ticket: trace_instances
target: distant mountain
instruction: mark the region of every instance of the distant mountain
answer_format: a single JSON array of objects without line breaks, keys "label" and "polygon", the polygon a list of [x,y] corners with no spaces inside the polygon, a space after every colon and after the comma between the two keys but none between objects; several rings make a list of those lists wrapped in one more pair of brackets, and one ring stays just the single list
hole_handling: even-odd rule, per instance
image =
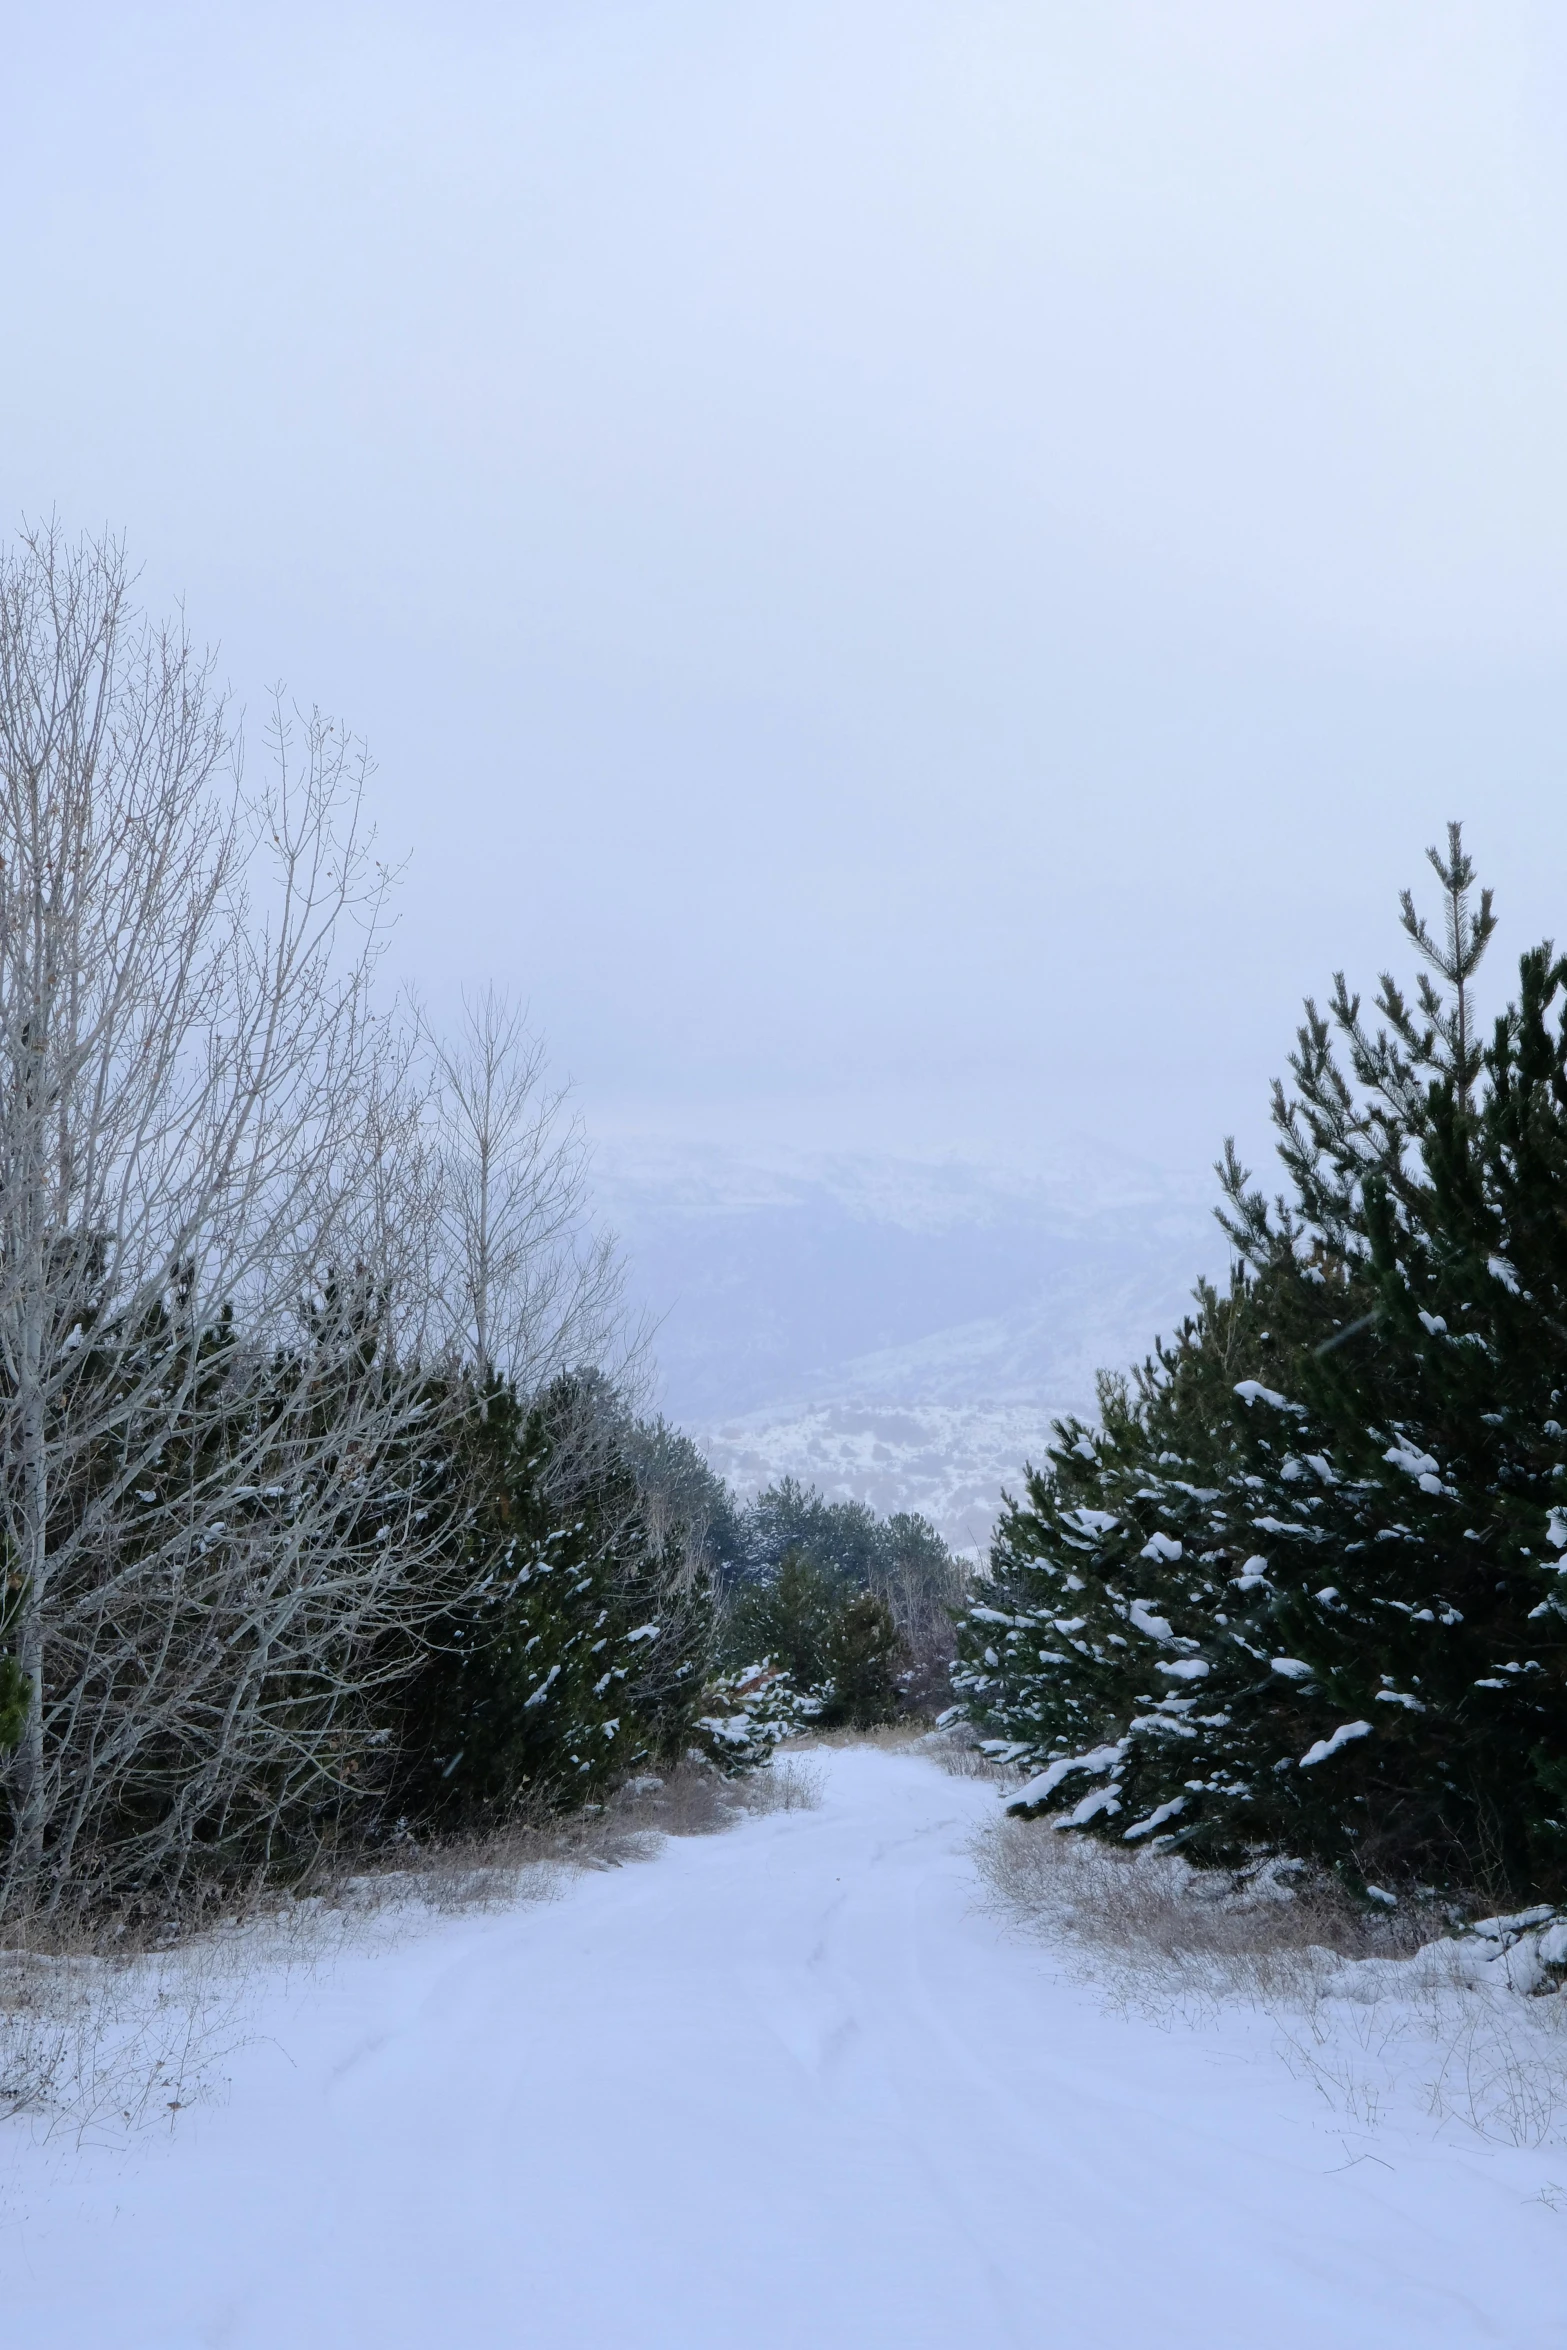
[{"label": "distant mountain", "polygon": [[1004,1483],[1014,1483],[1058,1412],[1092,1410],[1094,1371],[1138,1359],[1185,1311],[1196,1275],[1222,1269],[1224,1245],[1211,1216],[1212,1182],[1184,1184],[1085,1143],[1026,1170],[969,1161],[623,1145],[599,1157],[599,1200],[626,1243],[636,1295],[660,1321],[657,1345],[665,1410],[701,1438],[718,1466],[745,1490],[787,1471],[880,1508],[921,1508],[964,1546],[984,1540]]}]

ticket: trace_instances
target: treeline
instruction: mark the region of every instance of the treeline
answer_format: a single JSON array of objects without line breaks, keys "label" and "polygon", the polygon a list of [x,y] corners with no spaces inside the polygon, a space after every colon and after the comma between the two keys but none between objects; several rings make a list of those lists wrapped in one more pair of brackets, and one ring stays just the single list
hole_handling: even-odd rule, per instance
[{"label": "treeline", "polygon": [[395,1690],[382,1817],[457,1828],[493,1825],[525,1802],[568,1806],[599,1797],[631,1772],[697,1755],[728,1771],[762,1759],[777,1736],[810,1724],[863,1726],[930,1713],[945,1696],[964,1586],[961,1565],[922,1517],[879,1518],[860,1503],[834,1503],[789,1478],[742,1504],[691,1440],[660,1417],[639,1417],[612,1383],[593,1373],[559,1376],[529,1405],[510,1386],[494,1385],[462,1422],[460,1597],[422,1631],[420,1662]]},{"label": "treeline", "polygon": [[949,1701],[957,1616],[967,1587],[963,1566],[923,1516],[902,1512],[880,1519],[862,1503],[831,1502],[787,1477],[720,1522],[717,1563],[724,1599],[719,1651],[733,1671],[763,1660],[809,1702],[810,1714],[824,1724],[868,1729],[904,1714],[934,1714]]},{"label": "treeline", "polygon": [[1311,1002],[1273,1112],[1285,1189],[1270,1202],[1227,1149],[1222,1217],[1235,1257],[1226,1289],[1199,1288],[1196,1313],[1133,1377],[1102,1380],[1098,1425],[1067,1420],[998,1530],[989,1579],[960,1632],[959,1700],[995,1751],[1034,1771],[1020,1802],[1070,1829],[1235,1868],[1278,1853],[1332,1867],[1370,1898],[1440,1887],[1501,1907],[1567,1895],[1567,966],[1548,942],[1522,956],[1514,999],[1487,1025],[1476,1015],[1475,976],[1496,924],[1454,825],[1445,856],[1430,852],[1442,889],[1442,925],[1434,937],[1405,893],[1402,926],[1423,967],[1412,999],[1384,975],[1371,1021],[1338,975],[1325,1013]]},{"label": "treeline", "polygon": [[0,559],[0,1912],[168,1899],[251,1870],[300,1869],[325,1848],[496,1821],[522,1805],[569,1804],[703,1746],[734,1768],[786,1717],[874,1714],[916,1696],[954,1570],[928,1528],[828,1505],[789,1486],[742,1509],[678,1433],[637,1413],[639,1339],[623,1311],[615,1252],[588,1219],[583,1142],[520,1019],[491,994],[450,1037],[375,987],[389,885],[364,822],[365,755],[329,721],[275,708],[262,777],[252,783],[211,669],[182,635],[140,616],[116,545],[68,545],[51,529]]},{"label": "treeline", "polygon": [[624,1359],[615,1262],[586,1219],[582,1147],[519,1021],[491,996],[474,1007],[455,1045],[376,991],[389,881],[364,822],[364,752],[329,721],[277,706],[255,782],[207,661],[135,610],[122,551],[43,531],[0,557],[0,1730],[8,1747],[0,1837],[0,1908],[174,1894],[194,1876],[273,1865],[347,1831],[397,1779],[405,1693],[481,1566],[475,1530],[491,1503],[492,1459],[476,1442],[502,1394],[542,1395],[578,1362]]}]

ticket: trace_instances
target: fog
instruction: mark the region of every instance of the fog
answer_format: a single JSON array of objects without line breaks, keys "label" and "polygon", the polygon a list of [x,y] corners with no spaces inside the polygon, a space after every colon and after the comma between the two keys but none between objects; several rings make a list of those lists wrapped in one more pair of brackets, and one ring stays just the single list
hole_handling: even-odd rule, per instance
[{"label": "fog", "polygon": [[127,530],[155,602],[181,595],[246,702],[279,674],[371,737],[386,842],[411,856],[398,955],[433,990],[491,971],[520,987],[602,1118],[968,1137],[1072,1122],[1186,1159],[1250,1116],[1306,984],[1385,954],[1393,895],[1449,813],[1465,815],[1517,942],[1552,921],[1564,830],[1557,771],[1564,626],[1564,41],[1551,10],[1407,8],[594,5],[555,8],[62,9],[12,21],[6,162],[11,353],[0,394],[7,507]]},{"label": "fog", "polygon": [[1230,1129],[1255,1153],[1302,994],[1342,964],[1368,981],[1396,947],[1396,896],[1449,816],[1461,816],[1505,918],[1499,961],[1563,922],[1562,676],[1567,646],[1566,28],[1543,6],[1042,5],[866,0],[344,8],[313,6],[13,10],[7,34],[7,363],[0,375],[0,510],[125,531],[155,607],[179,598],[248,709],[278,676],[370,738],[383,845],[406,868],[393,966],[439,1009],[488,976],[527,997],[596,1134],[1015,1161],[1077,1136],[1191,1183]]}]

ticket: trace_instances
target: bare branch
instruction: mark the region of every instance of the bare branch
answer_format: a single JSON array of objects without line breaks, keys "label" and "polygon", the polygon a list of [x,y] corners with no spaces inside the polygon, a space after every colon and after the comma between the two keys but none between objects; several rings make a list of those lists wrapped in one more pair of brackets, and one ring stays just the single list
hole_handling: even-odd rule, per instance
[{"label": "bare branch", "polygon": [[387,885],[362,815],[366,757],[336,726],[275,704],[266,781],[247,793],[223,701],[182,631],[154,628],[132,610],[123,551],[113,542],[69,547],[51,527],[0,560],[0,1519],[11,1634],[32,1690],[24,1734],[6,1775],[11,1825],[0,1899],[59,1900],[70,1886],[175,1878],[198,1851],[255,1850],[363,1768],[369,1689],[389,1652],[385,1634],[422,1606],[419,1569],[432,1547],[430,1395],[397,1331],[420,1294],[420,1200],[435,1193],[407,1056],[370,1000]]}]

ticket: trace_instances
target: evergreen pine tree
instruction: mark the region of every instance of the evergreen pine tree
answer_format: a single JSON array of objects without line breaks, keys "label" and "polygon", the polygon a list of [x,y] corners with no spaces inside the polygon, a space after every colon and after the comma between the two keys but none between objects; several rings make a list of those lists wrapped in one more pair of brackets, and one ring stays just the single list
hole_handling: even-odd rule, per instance
[{"label": "evergreen pine tree", "polygon": [[888,1602],[872,1592],[861,1592],[842,1599],[829,1618],[824,1645],[828,1695],[822,1718],[864,1730],[894,1719],[899,1706],[898,1668],[904,1653]]},{"label": "evergreen pine tree", "polygon": [[1027,1796],[1097,1835],[1162,1838],[1195,1857],[1231,1862],[1276,1850],[1328,1860],[1361,1881],[1418,1878],[1523,1897],[1567,1889],[1567,1593],[1560,1599],[1567,1503],[1567,967],[1545,946],[1522,958],[1518,998],[1481,1046],[1473,1006],[1473,975],[1495,926],[1488,893],[1471,913],[1472,873],[1455,826],[1442,859],[1446,938],[1433,941],[1405,895],[1403,926],[1427,965],[1413,1008],[1384,976],[1374,1034],[1338,976],[1327,1021],[1309,1004],[1292,1065],[1294,1092],[1276,1089],[1274,1113],[1292,1197],[1269,1206],[1227,1152],[1225,1220],[1240,1259],[1229,1295],[1200,1291],[1198,1313],[1129,1387],[1106,1383],[1099,1431],[1068,1422],[998,1533],[992,1583],[962,1629],[959,1691],[997,1746],[1040,1766]]},{"label": "evergreen pine tree", "polygon": [[796,1690],[818,1692],[829,1676],[828,1641],[834,1614],[845,1595],[833,1577],[801,1549],[789,1548],[773,1573],[742,1586],[730,1603],[724,1632],[727,1660],[738,1667],[769,1662],[787,1672]]},{"label": "evergreen pine tree", "polygon": [[853,1588],[865,1588],[874,1583],[883,1536],[874,1513],[863,1502],[833,1502],[787,1475],[757,1495],[744,1511],[739,1524],[739,1575],[746,1581],[764,1581],[777,1572],[790,1554],[807,1561],[827,1577]]},{"label": "evergreen pine tree", "polygon": [[800,1550],[790,1549],[772,1576],[743,1586],[729,1603],[724,1650],[734,1668],[770,1666],[786,1675],[790,1691],[809,1700],[812,1716],[825,1723],[868,1728],[894,1717],[899,1704],[898,1670],[905,1653],[890,1605],[880,1594],[842,1582]]},{"label": "evergreen pine tree", "polygon": [[581,1375],[557,1379],[531,1407],[498,1382],[469,1422],[468,1511],[459,1529],[469,1596],[434,1627],[428,1658],[408,1688],[400,1725],[400,1799],[410,1815],[451,1820],[501,1817],[525,1797],[573,1804],[591,1799],[642,1762],[672,1759],[682,1753],[698,1713],[711,1650],[711,1599],[706,1581],[663,1571],[624,1442],[625,1416],[601,1382]]}]

